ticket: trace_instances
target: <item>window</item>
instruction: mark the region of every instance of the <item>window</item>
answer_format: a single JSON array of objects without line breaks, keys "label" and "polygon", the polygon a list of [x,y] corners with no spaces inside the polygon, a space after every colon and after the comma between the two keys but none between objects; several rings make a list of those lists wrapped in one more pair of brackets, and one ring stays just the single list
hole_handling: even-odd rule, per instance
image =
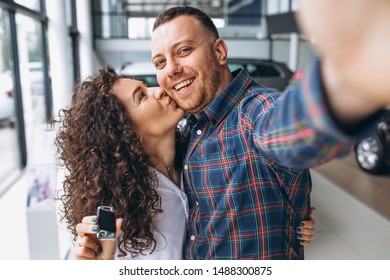
[{"label": "window", "polygon": [[290,11],[292,10],[296,10],[297,8],[297,1],[295,0],[268,0],[266,4],[267,4],[267,9],[266,14],[270,15],[273,14],[285,13]]},{"label": "window", "polygon": [[40,0],[15,0],[13,1],[28,8],[32,10],[39,11],[41,11],[40,2]]},{"label": "window", "polygon": [[[14,76],[12,66],[13,65],[10,45],[11,39],[9,27],[9,15],[7,11],[0,7],[0,156],[0,182],[4,181],[8,175],[12,173],[20,164],[20,153],[18,135],[16,128],[15,92],[14,91]],[[0,186],[0,195],[2,190]]]},{"label": "window", "polygon": [[48,74],[48,61],[46,35],[47,17],[41,11],[41,5],[45,4],[43,0],[10,1],[0,0],[0,131],[0,197],[10,187],[21,174],[27,163],[28,144],[25,139],[31,139],[31,134],[35,124],[44,124],[51,113],[51,99],[50,80]]},{"label": "window", "polygon": [[33,123],[42,123],[46,121],[45,91],[43,69],[43,59],[41,45],[42,39],[40,25],[38,21],[17,13],[16,18],[18,38],[20,72],[25,122],[26,124]]}]

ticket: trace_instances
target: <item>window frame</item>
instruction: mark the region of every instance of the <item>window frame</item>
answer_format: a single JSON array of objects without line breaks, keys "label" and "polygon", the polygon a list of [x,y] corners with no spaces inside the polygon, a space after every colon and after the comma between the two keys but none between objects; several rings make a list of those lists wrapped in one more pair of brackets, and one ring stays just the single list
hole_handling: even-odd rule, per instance
[{"label": "window frame", "polygon": [[27,156],[26,136],[24,118],[24,112],[22,98],[22,92],[20,71],[17,32],[16,15],[19,14],[26,16],[38,21],[41,27],[41,43],[44,83],[45,91],[44,95],[45,99],[46,119],[47,121],[51,117],[53,108],[51,84],[48,72],[49,66],[49,61],[47,35],[48,20],[45,9],[45,0],[40,0],[40,12],[28,8],[12,1],[0,0],[0,7],[8,12],[8,21],[10,41],[10,56],[13,66],[13,92],[15,100],[15,115],[17,120],[16,131],[18,140],[19,156],[19,164],[16,168],[3,178],[1,178],[0,185],[0,198],[10,189],[15,182],[23,173],[27,165]]}]

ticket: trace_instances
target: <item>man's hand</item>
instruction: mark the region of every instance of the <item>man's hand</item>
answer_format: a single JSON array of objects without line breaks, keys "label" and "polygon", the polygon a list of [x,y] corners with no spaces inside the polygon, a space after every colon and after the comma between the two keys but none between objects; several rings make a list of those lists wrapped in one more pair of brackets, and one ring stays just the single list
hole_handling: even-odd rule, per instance
[{"label": "man's hand", "polygon": [[[348,100],[359,99],[353,106],[352,111],[359,110],[359,106],[365,105],[360,109],[370,112],[377,110],[390,104],[390,76],[389,72],[390,62],[390,0],[300,0],[298,19],[304,32],[314,39],[315,47],[323,60],[328,62],[324,74],[332,77],[324,77],[326,90],[336,90],[339,94],[343,94],[344,89],[352,95]],[[347,104],[344,99],[344,109]]]}]

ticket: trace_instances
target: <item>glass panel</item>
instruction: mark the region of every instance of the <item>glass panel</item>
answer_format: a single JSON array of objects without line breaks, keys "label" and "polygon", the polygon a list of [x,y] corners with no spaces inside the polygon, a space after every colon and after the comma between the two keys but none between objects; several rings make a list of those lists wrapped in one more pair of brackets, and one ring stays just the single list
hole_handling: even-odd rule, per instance
[{"label": "glass panel", "polygon": [[279,13],[285,13],[289,11],[289,0],[280,0],[281,4],[280,2],[280,8]]},{"label": "glass panel", "polygon": [[46,121],[45,89],[43,75],[43,61],[41,43],[42,38],[41,33],[41,27],[39,22],[35,20],[22,15],[17,14],[16,16],[18,39],[20,70],[22,91],[25,122],[27,126],[32,123],[42,123]]},{"label": "glass panel", "polygon": [[268,0],[267,3],[267,9],[266,14],[270,15],[273,14],[285,13],[289,11],[289,0]]},{"label": "glass panel", "polygon": [[148,33],[149,35],[149,30],[147,22],[148,21],[144,18],[129,18],[128,21],[128,27],[129,25],[128,32],[128,37],[132,39],[142,38],[146,38],[147,36],[146,34]]},{"label": "glass panel", "polygon": [[299,7],[298,2],[297,0],[292,0],[292,11],[297,11]]},{"label": "glass panel", "polygon": [[227,25],[250,26],[259,26],[261,22],[262,6],[262,1],[228,1],[227,6]]},{"label": "glass panel", "polygon": [[7,12],[0,7],[0,167],[0,182],[20,164],[20,157],[17,132],[15,128],[16,117],[15,113],[14,88],[13,83],[13,73],[10,46],[10,33],[8,27],[9,18]]},{"label": "glass panel", "polygon": [[267,3],[267,7],[266,14],[269,15],[275,14],[278,13],[279,9],[279,0],[268,0]]},{"label": "glass panel", "polygon": [[15,0],[13,1],[28,8],[33,10],[40,11],[41,11],[40,2],[40,0]]},{"label": "glass panel", "polygon": [[128,38],[128,22],[127,17],[123,9],[124,7],[121,1],[101,0],[93,0],[92,4],[94,23],[94,36],[98,38]]}]

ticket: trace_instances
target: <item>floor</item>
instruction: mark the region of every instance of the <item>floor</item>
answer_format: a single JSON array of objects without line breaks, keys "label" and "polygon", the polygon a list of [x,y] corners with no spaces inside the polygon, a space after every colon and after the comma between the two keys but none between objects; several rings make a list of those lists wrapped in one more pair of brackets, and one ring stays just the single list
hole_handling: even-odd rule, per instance
[{"label": "floor", "polygon": [[383,215],[390,220],[390,175],[384,176],[371,175],[365,172],[362,172],[358,166],[354,152],[351,152],[348,156],[332,161],[315,169],[334,182],[340,187],[350,193],[359,200]]},{"label": "floor", "polygon": [[[343,189],[339,187],[332,181],[324,176],[317,170],[312,170],[313,185],[312,198],[312,206],[316,207],[317,212],[314,218],[317,221],[315,238],[310,246],[305,249],[306,260],[390,260],[390,220],[383,215],[374,210]],[[386,198],[389,203],[390,196]]]}]

